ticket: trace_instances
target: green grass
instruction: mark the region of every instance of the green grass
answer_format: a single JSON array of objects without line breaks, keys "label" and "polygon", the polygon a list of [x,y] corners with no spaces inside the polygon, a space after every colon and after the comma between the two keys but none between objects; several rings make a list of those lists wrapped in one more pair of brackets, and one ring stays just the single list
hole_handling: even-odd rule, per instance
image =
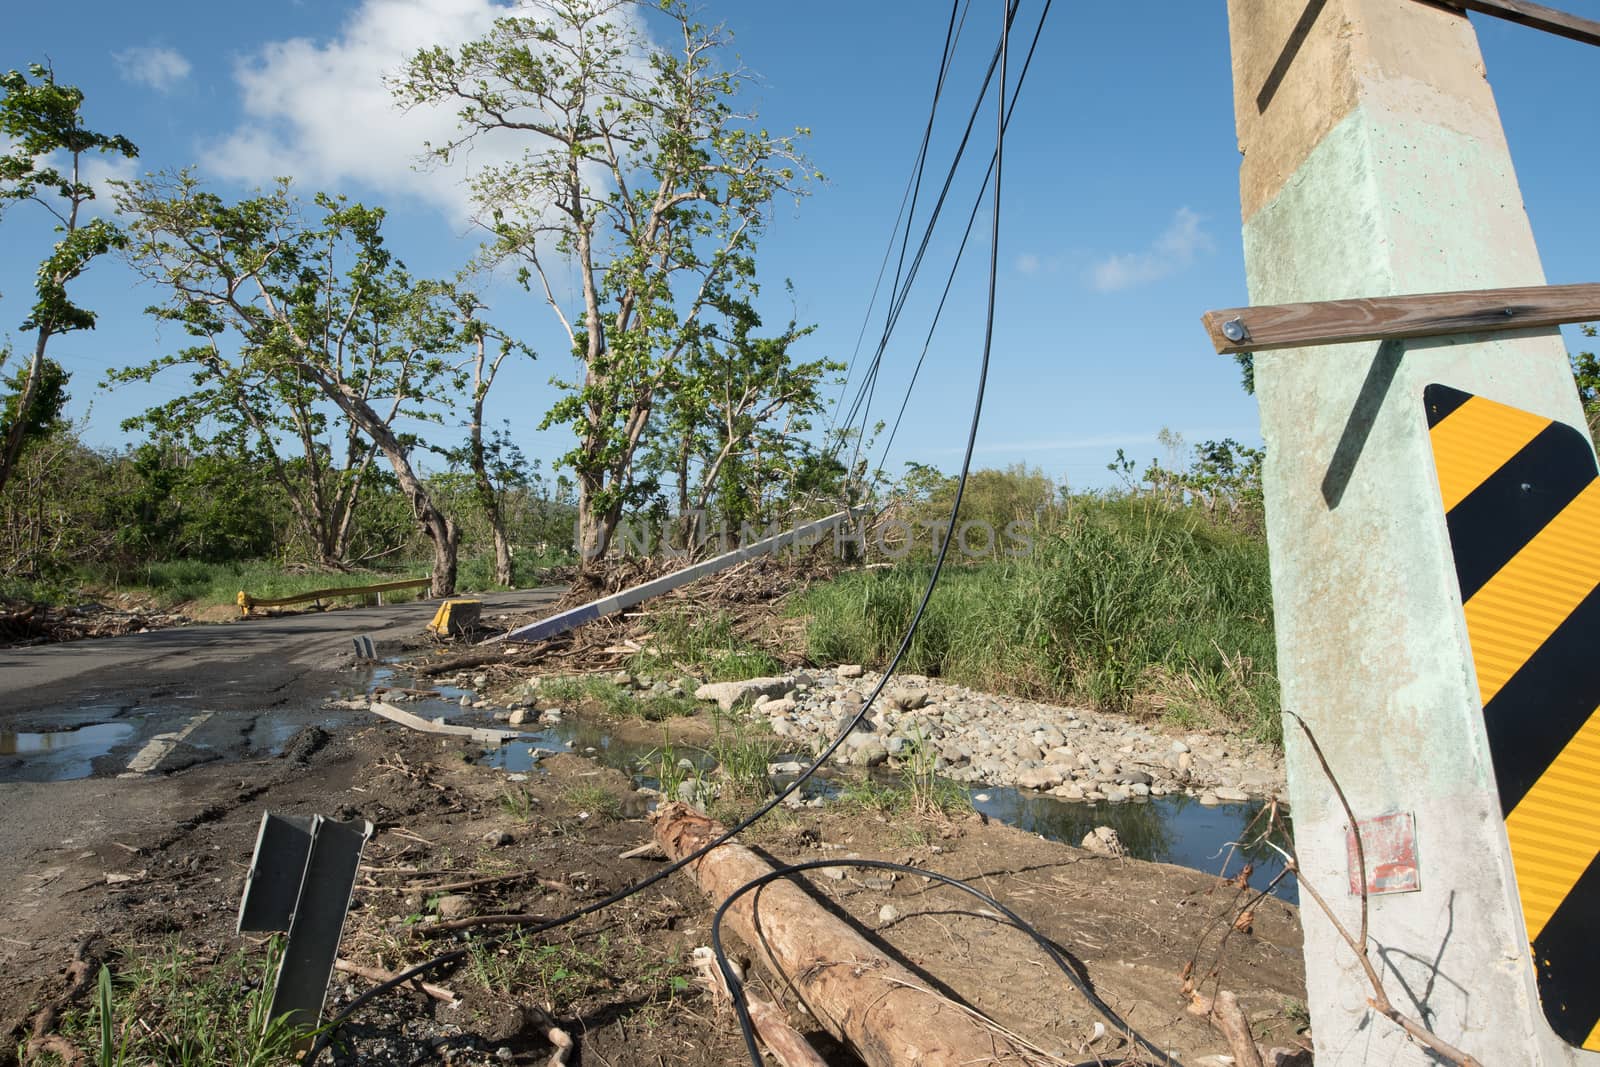
[{"label": "green grass", "polygon": [[691,673],[710,681],[733,681],[783,673],[783,664],[769,653],[736,633],[732,616],[721,612],[709,613],[680,609],[652,618],[647,646],[630,660],[630,669],[637,673],[659,676],[666,673]]},{"label": "green grass", "polygon": [[771,781],[767,771],[768,766],[782,750],[781,744],[771,735],[761,736],[741,727],[720,731],[710,744],[710,751],[717,761],[717,773],[726,786],[722,792],[725,797],[765,798],[771,791]]},{"label": "green grass", "polygon": [[[233,605],[242,590],[259,599],[275,599],[327,588],[353,587],[427,576],[429,572],[426,563],[396,570],[356,572],[288,571],[276,561],[209,563],[197,561],[170,561],[114,571],[98,567],[85,570],[78,580],[85,587],[115,594],[123,592],[147,595],[166,607],[192,602],[204,605]],[[414,600],[421,590],[396,590],[383,593],[386,604]]]},{"label": "green grass", "polygon": [[561,1017],[598,998],[630,1002],[633,1014],[670,1002],[690,987],[682,960],[675,949],[661,955],[637,940],[634,930],[624,927],[615,938],[603,932],[595,936],[592,949],[572,943],[550,943],[523,933],[501,940],[475,940],[469,947],[467,970],[470,980],[492,994],[504,995],[510,990]]},{"label": "green grass", "polygon": [[[547,572],[554,568],[574,562],[570,554],[554,551],[539,554],[524,550],[516,553],[512,560],[512,588],[525,589],[543,584],[547,579]],[[494,582],[495,559],[492,553],[461,557],[458,564],[458,589],[462,591],[493,591],[508,588]]]},{"label": "green grass", "polygon": [[[274,599],[327,588],[367,585],[429,576],[431,563],[423,561],[392,568],[346,572],[317,570],[289,570],[276,559],[218,563],[189,560],[175,560],[118,568],[95,566],[81,568],[77,573],[47,581],[4,580],[0,585],[0,595],[44,602],[66,602],[81,598],[84,590],[113,595],[127,593],[149,597],[165,608],[192,603],[203,605],[235,605],[238,592],[244,591],[259,599]],[[493,583],[493,555],[463,556],[459,563],[457,585],[459,592],[484,591],[501,588]],[[540,583],[546,570],[565,561],[560,555],[519,554],[512,562],[515,587],[526,588]],[[392,590],[383,594],[386,603],[405,603],[427,591],[422,590]]]},{"label": "green grass", "polygon": [[636,693],[602,677],[579,677],[575,678],[547,678],[541,681],[539,689],[540,701],[548,700],[571,707],[596,711],[618,718],[635,718],[655,722],[695,714],[698,706],[692,698]]},{"label": "green grass", "polygon": [[536,796],[524,786],[519,785],[514,788],[508,787],[503,790],[499,800],[500,807],[507,816],[524,823],[532,821],[537,810],[539,802]]},{"label": "green grass", "polygon": [[563,799],[576,810],[586,811],[596,821],[612,821],[621,816],[621,804],[620,799],[603,787],[596,785],[570,787],[563,793]]},{"label": "green grass", "polygon": [[914,816],[930,819],[946,818],[971,811],[971,802],[967,790],[959,784],[938,776],[934,771],[936,753],[918,740],[900,756],[899,781],[893,782],[869,775],[845,780],[837,801],[868,814],[886,816]]},{"label": "green grass", "polygon": [[[980,688],[1040,699],[1082,700],[1107,709],[1165,714],[1181,724],[1229,726],[1281,744],[1266,547],[1261,539],[1210,524],[1190,512],[1140,500],[1076,501],[1051,529],[1038,533],[1033,556],[1008,562],[948,566],[901,669]],[[899,644],[930,575],[926,566],[849,573],[806,591],[791,610],[808,618],[807,651],[814,663],[885,663]]]},{"label": "green grass", "polygon": [[[237,1067],[275,1067],[294,1063],[292,1047],[306,1032],[289,1027],[284,1019],[267,1019],[279,950],[275,940],[264,954],[240,950],[212,961],[177,940],[124,955],[118,963],[102,970],[93,1004],[65,1014],[59,1033],[98,1067],[155,1063],[194,1067],[228,1064]],[[61,1061],[46,1053],[38,1062],[56,1063]]]}]

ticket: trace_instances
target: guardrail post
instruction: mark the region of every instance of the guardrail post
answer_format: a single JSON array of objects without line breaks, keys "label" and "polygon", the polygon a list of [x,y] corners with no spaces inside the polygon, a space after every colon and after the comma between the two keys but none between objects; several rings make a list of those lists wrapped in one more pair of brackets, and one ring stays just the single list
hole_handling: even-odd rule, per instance
[{"label": "guardrail post", "polygon": [[[1369,876],[1379,876],[1370,903],[1372,958],[1396,1007],[1486,1064],[1592,1064],[1600,1060],[1554,1030],[1536,982],[1478,680],[1433,452],[1423,390],[1440,384],[1586,431],[1563,342],[1554,326],[1494,335],[1352,343],[1258,354],[1253,365],[1267,456],[1264,478],[1283,704],[1309,723],[1363,826]],[[1252,305],[1539,285],[1545,280],[1473,29],[1464,15],[1442,6],[1393,0],[1229,0],[1245,249]],[[1352,952],[1303,892],[1307,980],[1318,1065],[1438,1063],[1368,1005],[1371,992]],[[1315,885],[1352,931],[1361,903],[1352,888],[1346,818],[1308,745],[1292,724],[1286,728],[1290,791],[1303,880]],[[1578,799],[1572,819],[1593,825],[1595,801]],[[1600,1014],[1594,989],[1572,1000]]]}]

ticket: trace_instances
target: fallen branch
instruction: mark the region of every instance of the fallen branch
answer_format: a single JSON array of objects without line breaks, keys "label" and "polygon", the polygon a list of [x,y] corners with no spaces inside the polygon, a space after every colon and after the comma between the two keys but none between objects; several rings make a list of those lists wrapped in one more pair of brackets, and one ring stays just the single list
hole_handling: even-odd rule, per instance
[{"label": "fallen branch", "polygon": [[537,880],[544,884],[535,871],[521,871],[507,874],[446,883],[407,887],[412,891],[426,894],[456,892],[493,885],[530,880]]},{"label": "fallen branch", "polygon": [[424,938],[433,938],[446,933],[483,926],[510,925],[534,925],[547,921],[547,916],[525,913],[496,913],[437,922],[424,925],[420,924],[412,927],[413,937]]},{"label": "fallen branch", "polygon": [[623,852],[619,854],[618,859],[648,858],[655,859],[665,857],[665,852],[660,842],[655,840],[651,840],[641,845]]},{"label": "fallen branch", "polygon": [[1469,1054],[1451,1045],[1420,1023],[1406,1016],[1393,1006],[1366,949],[1368,938],[1368,899],[1365,857],[1359,826],[1350,803],[1309,726],[1297,713],[1286,711],[1296,722],[1309,743],[1324,773],[1346,813],[1356,844],[1360,890],[1360,940],[1353,936],[1314,885],[1305,879],[1294,856],[1268,841],[1268,845],[1280,854],[1295,873],[1299,886],[1307,892],[1344,942],[1355,954],[1373,991],[1368,1005],[1402,1029],[1417,1041],[1458,1067],[1482,1067],[1481,1063]]},{"label": "fallen branch", "polygon": [[[746,1007],[752,1023],[774,1059],[783,1067],[828,1067],[801,1034],[791,1026],[781,1010],[769,1000],[752,991],[746,986],[743,991]],[[729,1005],[732,997],[710,947],[701,946],[694,950],[692,962],[701,983],[709,989],[720,1005]],[[744,977],[737,964],[731,964],[738,979],[742,982]]]},{"label": "fallen branch", "polygon": [[504,663],[520,650],[501,645],[489,651],[470,652],[443,660],[407,665],[410,672],[417,677],[433,677],[459,670],[486,665]]},{"label": "fallen branch", "polygon": [[1211,1019],[1214,1024],[1227,1040],[1237,1067],[1263,1067],[1263,1062],[1243,1012],[1234,993],[1223,989],[1215,997]]},{"label": "fallen branch", "polygon": [[539,1020],[546,1038],[555,1047],[553,1052],[545,1067],[566,1067],[574,1047],[573,1039],[565,1030],[558,1026],[549,1015],[534,1005],[529,1009]]},{"label": "fallen branch", "polygon": [[[817,1021],[835,1037],[850,1044],[869,1067],[902,1067],[909,1064],[946,1067],[978,1063],[1025,1062],[1028,1058],[997,1029],[968,1014],[952,1011],[946,999],[928,994],[917,977],[832,914],[794,882],[777,881],[741,898],[727,913],[729,923],[747,945],[760,952],[766,965],[795,989]],[[723,901],[742,886],[774,869],[744,846],[726,843],[685,868],[711,900]],[[725,828],[683,804],[674,802],[656,811],[654,832],[670,859],[679,859],[721,835]]]},{"label": "fallen branch", "polygon": [[[378,984],[392,982],[396,975],[380,968],[364,966],[339,957],[335,962],[335,969],[342,972],[352,974]],[[413,978],[408,986],[444,1003],[453,1004],[459,1000],[459,996],[447,988]]]}]

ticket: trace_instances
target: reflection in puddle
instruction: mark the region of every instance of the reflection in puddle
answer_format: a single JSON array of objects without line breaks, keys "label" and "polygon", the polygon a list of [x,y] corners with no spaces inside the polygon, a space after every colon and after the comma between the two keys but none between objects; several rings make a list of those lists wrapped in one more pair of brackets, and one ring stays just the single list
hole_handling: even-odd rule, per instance
[{"label": "reflection in puddle", "polygon": [[91,774],[93,761],[128,740],[134,734],[134,725],[127,723],[101,723],[57,731],[37,732],[0,732],[0,757],[11,756],[24,757],[26,771],[39,770],[40,774],[24,773],[19,777],[38,780],[69,780],[87,777]]},{"label": "reflection in puddle", "polygon": [[[1113,827],[1131,857],[1169,863],[1209,873],[1235,875],[1246,862],[1252,864],[1251,886],[1262,890],[1284,868],[1282,857],[1263,844],[1231,851],[1230,843],[1240,841],[1263,806],[1262,801],[1206,806],[1189,796],[1170,795],[1145,801],[1114,804],[1064,801],[1050,796],[997,787],[974,787],[974,807],[989,817],[1049,839],[1077,845],[1097,826]],[[1275,887],[1274,896],[1296,903],[1298,890],[1291,876]],[[1249,830],[1252,838],[1259,836],[1260,827]]]}]

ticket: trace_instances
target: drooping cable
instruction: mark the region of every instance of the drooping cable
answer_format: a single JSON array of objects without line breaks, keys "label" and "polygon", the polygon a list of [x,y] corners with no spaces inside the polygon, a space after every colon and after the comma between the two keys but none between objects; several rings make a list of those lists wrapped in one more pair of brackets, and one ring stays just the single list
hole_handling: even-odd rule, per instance
[{"label": "drooping cable", "polygon": [[[496,944],[516,932],[525,937],[548,932],[605,909],[659,883],[749,828],[801,788],[835,753],[867,716],[908,652],[932,598],[953,541],[980,422],[991,357],[998,264],[998,239],[1005,114],[1004,63],[1006,35],[1021,0],[1007,0],[1001,46],[996,53],[1003,66],[994,172],[995,215],[991,229],[992,241],[985,337],[964,458],[946,526],[925,591],[892,658],[852,719],[794,780],[720,836],[635,883],[556,918],[518,926],[478,944]],[[469,957],[471,944],[418,963],[360,994],[319,1032],[304,1062],[311,1064],[324,1051],[339,1028],[373,999],[416,979]],[[926,239],[912,265],[918,264],[926,247]],[[948,179],[940,198],[941,205],[950,185]]]},{"label": "drooping cable", "polygon": [[[954,281],[995,169],[996,157],[992,155],[980,187],[940,298],[933,314],[928,331],[888,436],[880,452],[875,471],[883,471],[931,346],[932,341],[953,286]],[[1045,1],[1014,90],[1005,120],[1007,128],[1015,112],[1015,105],[1032,63],[1053,0]]]},{"label": "drooping cable", "polygon": [[[848,469],[854,470],[865,438],[877,376],[893,332],[906,305],[952,187],[1001,58],[1001,49],[997,46],[988,66],[978,94],[914,256],[899,291],[892,296],[891,308],[872,360],[842,426],[855,425],[859,413],[860,426],[855,435],[855,445]],[[830,456],[836,458],[845,439],[843,435],[836,437]],[[1013,3],[1006,11],[1008,29],[1019,8]]]},{"label": "drooping cable", "polygon": [[[915,196],[920,187],[939,103],[955,49],[965,22],[970,0],[952,0],[950,18],[933,96],[920,147],[905,189],[891,234],[882,259],[856,341],[831,412],[829,424],[823,439],[830,439],[837,425],[837,417],[877,302],[879,292],[898,238],[901,248],[900,263],[904,262],[905,249],[910,240],[911,219],[915,216]],[[890,292],[898,288],[899,268]],[[899,238],[902,221],[906,224],[904,238]],[[909,218],[907,212],[908,203],[911,209]],[[957,22],[958,8],[961,16]]]}]

